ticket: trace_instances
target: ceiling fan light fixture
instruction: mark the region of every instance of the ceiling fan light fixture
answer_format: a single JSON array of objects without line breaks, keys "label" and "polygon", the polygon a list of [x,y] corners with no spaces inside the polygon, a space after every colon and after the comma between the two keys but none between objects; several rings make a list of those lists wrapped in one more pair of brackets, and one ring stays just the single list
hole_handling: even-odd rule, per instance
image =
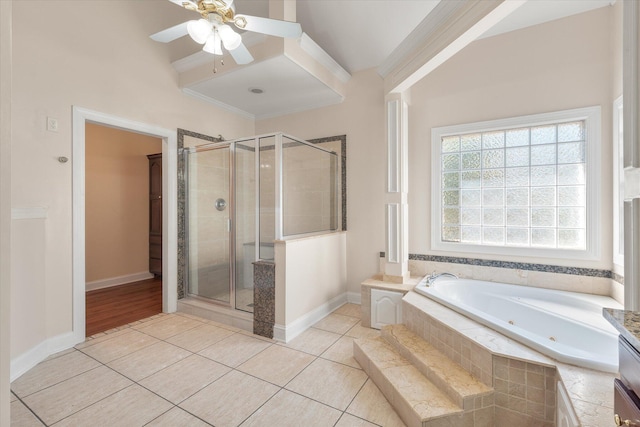
[{"label": "ceiling fan light fixture", "polygon": [[187,30],[190,36],[196,43],[203,44],[207,42],[208,38],[212,33],[212,24],[208,20],[204,19],[197,20],[193,20],[188,22],[187,26]]},{"label": "ceiling fan light fixture", "polygon": [[210,53],[214,55],[223,55],[221,44],[221,39],[219,35],[214,31],[209,36],[204,44],[203,51]]},{"label": "ceiling fan light fixture", "polygon": [[238,48],[242,41],[241,35],[235,32],[232,28],[227,25],[220,25],[217,29],[221,40],[225,48],[230,51]]}]

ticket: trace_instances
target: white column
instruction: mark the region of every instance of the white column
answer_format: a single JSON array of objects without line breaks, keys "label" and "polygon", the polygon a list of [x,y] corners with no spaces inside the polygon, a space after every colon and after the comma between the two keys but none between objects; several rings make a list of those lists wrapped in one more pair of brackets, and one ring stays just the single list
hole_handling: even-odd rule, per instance
[{"label": "white column", "polygon": [[[638,81],[640,77],[640,3],[636,1],[625,1],[623,7],[623,118],[625,182],[625,193],[627,187],[633,187],[634,182],[626,182],[634,179],[633,169],[640,168],[640,85]],[[638,262],[640,255],[640,196],[636,194],[625,199],[624,216],[625,244],[625,309],[635,311],[640,310],[640,266]]]},{"label": "white column", "polygon": [[385,210],[385,232],[386,240],[385,249],[384,280],[399,283],[406,282],[409,277],[408,262],[408,206],[407,202],[408,184],[408,107],[403,94],[398,93],[386,96],[387,164],[387,172]]}]

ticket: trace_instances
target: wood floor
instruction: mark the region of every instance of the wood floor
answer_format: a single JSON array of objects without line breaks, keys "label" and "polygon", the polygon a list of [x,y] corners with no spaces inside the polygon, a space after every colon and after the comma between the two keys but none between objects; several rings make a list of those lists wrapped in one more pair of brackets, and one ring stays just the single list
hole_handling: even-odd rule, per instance
[{"label": "wood floor", "polygon": [[162,278],[155,278],[142,281],[86,292],[86,337],[97,333],[160,313],[162,309]]}]

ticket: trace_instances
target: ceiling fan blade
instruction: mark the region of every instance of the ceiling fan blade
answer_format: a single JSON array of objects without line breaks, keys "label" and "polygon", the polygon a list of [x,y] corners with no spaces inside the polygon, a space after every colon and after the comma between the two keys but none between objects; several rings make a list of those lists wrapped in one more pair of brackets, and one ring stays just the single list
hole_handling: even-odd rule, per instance
[{"label": "ceiling fan blade", "polygon": [[[290,22],[267,18],[239,14],[235,16],[235,23],[238,28],[246,30],[265,34],[274,36],[290,38],[299,38],[302,34],[302,29],[299,23]],[[239,24],[243,21],[247,23],[244,27]]]},{"label": "ceiling fan blade", "polygon": [[149,37],[155,41],[167,43],[182,37],[188,34],[187,27],[188,22],[184,22],[154,34]]},{"label": "ceiling fan blade", "polygon": [[242,42],[238,47],[233,50],[229,51],[235,62],[239,65],[247,64],[255,60],[249,51]]},{"label": "ceiling fan blade", "polygon": [[171,2],[181,7],[184,7],[184,3],[188,3],[192,5],[195,11],[197,8],[197,3],[193,1],[189,0],[168,0]]}]

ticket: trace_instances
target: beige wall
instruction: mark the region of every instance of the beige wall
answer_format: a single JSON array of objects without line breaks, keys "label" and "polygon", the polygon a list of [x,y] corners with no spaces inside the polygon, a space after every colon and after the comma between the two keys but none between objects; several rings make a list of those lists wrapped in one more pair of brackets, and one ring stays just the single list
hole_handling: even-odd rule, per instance
[{"label": "beige wall", "polygon": [[86,124],[85,163],[86,167],[85,184],[86,281],[90,282],[147,272],[149,267],[149,161],[146,155],[162,152],[162,140],[157,138],[93,124]]},{"label": "beige wall", "polygon": [[[434,254],[430,247],[430,136],[432,127],[487,120],[596,105],[602,106],[602,207],[611,205],[611,104],[621,86],[619,73],[621,58],[616,40],[620,37],[620,6],[616,5],[583,14],[474,42],[410,89],[409,170],[409,253]],[[386,171],[386,145],[384,133],[384,97],[381,80],[373,69],[354,74],[348,85],[347,97],[343,104],[256,122],[256,133],[280,131],[308,139],[343,133],[347,135],[347,165],[348,228],[347,251],[349,292],[359,292],[359,283],[378,271],[378,251],[384,250],[384,178]],[[602,236],[602,258],[596,262],[550,259],[546,258],[527,261],[611,269],[611,209],[603,209],[601,218]],[[492,259],[525,260],[507,256],[485,256]]]},{"label": "beige wall", "polygon": [[10,424],[10,354],[11,266],[11,132],[11,25],[12,1],[1,1],[0,6],[0,92],[3,96],[0,96],[0,425],[5,426]]},{"label": "beige wall", "polygon": [[304,145],[286,147],[287,139],[283,143],[283,236],[288,236],[306,233],[332,230],[331,226],[336,224],[334,200],[340,195],[335,194],[336,163],[332,164],[332,157],[338,157]]},{"label": "beige wall", "polygon": [[340,232],[285,241],[275,241],[276,281],[275,322],[277,326],[291,327],[293,323],[345,293],[347,276],[346,233]]},{"label": "beige wall", "polygon": [[347,85],[347,96],[342,104],[267,120],[256,121],[256,132],[260,134],[276,131],[281,131],[303,139],[310,139],[347,134],[347,263],[348,267],[347,276],[348,291],[359,294],[361,282],[377,272],[379,251],[384,250],[384,217],[386,160],[385,123],[383,84],[381,77],[373,69],[353,74]]},{"label": "beige wall", "polygon": [[[27,284],[30,286],[13,286],[11,294],[11,340],[10,344],[12,360],[23,354],[24,351],[37,346],[47,338],[47,329],[40,316],[33,313],[47,313],[47,300],[51,295],[45,284],[44,269],[38,267],[45,264],[45,242],[46,218],[34,218],[32,219],[13,219],[12,224],[11,269],[13,283]],[[17,310],[16,307],[30,307],[30,310]],[[28,263],[20,261],[28,258]]]},{"label": "beige wall", "polygon": [[[165,46],[152,41],[148,36],[155,31],[144,18],[153,10],[154,1],[22,1],[13,3],[12,118],[12,207],[46,206],[49,210],[43,240],[45,263],[33,266],[28,258],[16,259],[16,263],[42,270],[44,283],[38,284],[13,280],[12,289],[21,288],[36,295],[40,285],[47,289],[46,310],[40,311],[30,304],[12,305],[12,311],[30,314],[45,326],[47,339],[72,331],[72,161],[71,114],[73,105],[107,114],[168,129],[182,128],[209,135],[223,134],[228,139],[254,133],[254,124],[252,120],[224,111],[182,93],[177,84],[178,76],[171,66]],[[46,130],[46,117],[58,118],[60,130],[52,132]],[[69,157],[71,161],[65,165],[56,161],[59,156]],[[25,333],[18,324],[15,333]]]},{"label": "beige wall", "polygon": [[[409,193],[410,253],[435,254],[430,247],[430,136],[431,128],[597,105],[602,106],[601,159],[602,174],[601,187],[601,225],[602,230],[601,259],[596,262],[588,261],[488,255],[483,258],[545,263],[610,269],[612,241],[611,195],[612,175],[611,119],[613,102],[615,95],[612,91],[613,73],[613,60],[612,45],[614,8],[606,7],[598,10],[474,42],[414,86],[410,91],[409,128],[410,139],[409,152],[410,189]],[[455,257],[468,255],[455,252]]]}]

